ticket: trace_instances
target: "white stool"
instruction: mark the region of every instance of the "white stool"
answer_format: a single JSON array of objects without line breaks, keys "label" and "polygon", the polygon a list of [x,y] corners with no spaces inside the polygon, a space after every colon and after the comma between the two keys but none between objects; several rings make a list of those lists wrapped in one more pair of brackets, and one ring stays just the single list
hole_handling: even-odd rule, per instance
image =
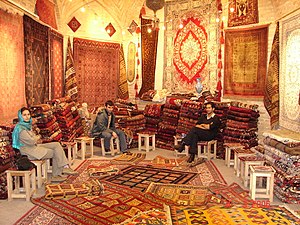
[{"label": "white stool", "polygon": [[[251,199],[255,200],[257,198],[255,197],[262,198],[268,198],[270,202],[273,202],[273,194],[274,180],[274,176],[275,172],[276,172],[272,166],[250,166],[250,195]],[[256,188],[256,177],[267,178],[266,187],[267,188]],[[264,192],[262,193],[259,192]]]},{"label": "white stool", "polygon": [[48,170],[47,161],[49,160],[45,159],[43,160],[32,160],[30,161],[36,165],[37,175],[37,184],[38,188],[41,188],[43,184],[47,182],[48,175],[47,174]]},{"label": "white stool", "polygon": [[245,156],[254,155],[254,152],[249,149],[236,148],[235,150],[234,148],[234,171],[237,177],[241,176],[240,175],[240,162],[239,157]]},{"label": "white stool", "polygon": [[[120,151],[120,146],[119,139],[120,138],[116,137],[117,138],[111,137],[110,142],[110,151],[107,152],[105,151],[104,138],[99,139],[101,140],[101,142],[102,156],[105,156],[107,154],[111,154],[113,157],[116,153],[117,155]],[[116,145],[116,149],[115,147]]]},{"label": "white stool", "polygon": [[77,147],[76,142],[62,142],[62,144],[67,146],[68,153],[67,154],[68,160],[70,165],[73,165],[74,161],[76,157],[77,151]]},{"label": "white stool", "polygon": [[[198,149],[198,158],[207,158],[209,161],[212,157],[212,159],[216,159],[217,141],[218,140],[213,140],[209,141],[202,141],[197,143]],[[213,145],[213,149],[212,148]],[[203,153],[202,151],[203,149]],[[212,151],[213,150],[213,154]]]},{"label": "white stool", "polygon": [[[147,151],[145,152],[149,152],[149,150],[155,150],[155,133],[137,133],[138,135],[138,150],[141,151],[143,149]],[[150,146],[150,138],[152,138],[152,146]],[[144,145],[142,145],[142,139],[144,139]]]},{"label": "white stool", "polygon": [[239,157],[241,170],[241,178],[244,184],[244,187],[248,187],[249,173],[249,167],[252,166],[263,166],[265,162],[265,159],[261,157],[259,157],[255,155],[253,155],[249,156]]},{"label": "white stool", "polygon": [[[183,155],[188,156],[188,151],[186,151],[185,149],[181,152],[176,151],[178,150],[173,151],[175,152],[175,156],[177,157],[179,155]],[[174,146],[180,144],[178,143],[182,141],[182,138],[180,137],[174,136]]]},{"label": "white stool", "polygon": [[[24,198],[27,200],[25,201],[30,201],[30,197],[35,193],[36,189],[36,183],[35,168],[31,169],[33,170],[20,171],[16,170],[8,170],[6,171],[7,175],[7,183],[8,197],[8,201],[12,200],[14,198]],[[23,177],[22,181],[23,183],[23,188],[20,188],[20,177]]]},{"label": "white stool", "polygon": [[244,148],[242,147],[244,146],[239,143],[224,143],[225,151],[225,164],[227,167],[231,167],[229,166],[234,165],[234,159],[231,159],[231,154],[232,150],[236,149],[237,148]]},{"label": "white stool", "polygon": [[75,139],[76,143],[75,152],[76,150],[76,158],[77,156],[77,152],[78,148],[77,144],[80,143],[81,143],[81,159],[84,160],[85,160],[86,148],[86,144],[89,143],[90,145],[91,158],[92,156],[93,158],[93,150],[94,152],[93,146],[93,142],[94,138],[86,137],[80,137]]}]

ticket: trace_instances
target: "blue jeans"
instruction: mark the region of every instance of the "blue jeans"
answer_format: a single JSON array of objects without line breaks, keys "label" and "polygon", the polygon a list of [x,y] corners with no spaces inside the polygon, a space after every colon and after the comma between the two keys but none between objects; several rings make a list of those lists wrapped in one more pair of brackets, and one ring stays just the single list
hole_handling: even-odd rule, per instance
[{"label": "blue jeans", "polygon": [[[116,129],[115,133],[116,133],[119,139],[120,147],[121,152],[123,152],[127,151],[127,146],[125,134],[122,130]],[[100,136],[100,137],[104,138],[104,145],[105,149],[109,149],[110,147],[110,140],[112,136],[112,133],[108,132],[102,132]]]}]

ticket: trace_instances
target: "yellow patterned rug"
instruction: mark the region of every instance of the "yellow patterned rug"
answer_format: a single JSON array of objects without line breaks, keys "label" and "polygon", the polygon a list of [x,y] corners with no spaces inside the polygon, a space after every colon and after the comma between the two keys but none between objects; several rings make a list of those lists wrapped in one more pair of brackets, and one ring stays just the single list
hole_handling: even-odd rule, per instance
[{"label": "yellow patterned rug", "polygon": [[196,206],[169,206],[168,216],[172,219],[172,225],[182,225],[201,224],[222,225],[237,224],[241,225],[260,224],[277,225],[282,224],[289,225],[300,224],[300,219],[298,218],[285,208],[278,206],[274,206],[267,208],[256,208],[248,207],[250,208],[237,207],[237,206],[229,208],[218,206],[207,208],[204,206],[194,207]]},{"label": "yellow patterned rug", "polygon": [[128,154],[123,154],[118,157],[117,157],[110,161],[111,164],[137,164],[145,159],[146,155],[145,153],[132,153]]}]

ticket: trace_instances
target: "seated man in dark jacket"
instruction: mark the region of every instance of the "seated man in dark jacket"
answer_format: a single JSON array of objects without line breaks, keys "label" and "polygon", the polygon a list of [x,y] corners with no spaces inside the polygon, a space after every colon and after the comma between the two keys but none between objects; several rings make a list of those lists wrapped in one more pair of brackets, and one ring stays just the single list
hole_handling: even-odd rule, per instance
[{"label": "seated man in dark jacket", "polygon": [[205,115],[201,115],[201,116],[196,124],[183,139],[181,144],[174,147],[180,152],[181,152],[185,149],[189,151],[190,157],[188,160],[188,164],[194,161],[195,156],[197,153],[197,142],[200,141],[209,141],[213,139],[217,136],[218,131],[221,124],[219,119],[214,113],[215,108],[215,104],[212,102],[207,102],[206,104],[205,102],[205,107],[207,114]]},{"label": "seated man in dark jacket", "polygon": [[107,151],[110,149],[110,139],[113,137],[119,137],[120,145],[120,149],[123,153],[127,152],[127,147],[125,134],[122,130],[116,129],[115,124],[115,116],[113,112],[114,107],[114,103],[110,100],[108,100],[105,104],[105,108],[98,112],[96,119],[93,125],[92,132],[93,137],[99,137],[104,138],[104,146]]}]

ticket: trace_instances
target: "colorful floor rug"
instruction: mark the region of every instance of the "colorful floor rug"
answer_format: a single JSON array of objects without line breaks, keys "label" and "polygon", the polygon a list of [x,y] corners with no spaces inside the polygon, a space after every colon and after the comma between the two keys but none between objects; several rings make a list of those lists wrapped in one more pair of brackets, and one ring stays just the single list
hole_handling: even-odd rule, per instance
[{"label": "colorful floor rug", "polygon": [[209,193],[208,187],[202,186],[183,185],[177,184],[169,184],[151,183],[148,187],[146,191],[146,193],[152,193],[153,195],[161,197],[172,201],[177,205],[202,205],[206,204],[207,197]]},{"label": "colorful floor rug", "polygon": [[152,166],[157,167],[163,167],[167,168],[172,167],[170,168],[175,167],[180,166],[178,165],[187,159],[184,157],[172,159],[169,159],[161,156],[157,156],[152,160],[150,161],[152,162],[150,162]]},{"label": "colorful floor rug", "polygon": [[268,224],[272,225],[285,224],[287,225],[298,224],[300,223],[300,219],[295,216],[289,211],[286,208],[278,206],[274,206],[267,208],[250,208],[234,207],[230,208],[217,206],[206,209],[205,207],[181,206],[170,206],[169,215],[171,217],[173,225],[201,224],[221,225],[236,224],[244,225],[255,224]]},{"label": "colorful floor rug", "polygon": [[137,164],[145,159],[146,155],[145,153],[133,153],[131,154],[123,154],[112,160],[111,159],[111,164]]},{"label": "colorful floor rug", "polygon": [[168,220],[167,213],[162,210],[161,210],[155,209],[157,210],[152,210],[145,212],[138,213],[137,215],[123,222],[118,224],[119,225],[162,225],[171,224]]},{"label": "colorful floor rug", "polygon": [[44,197],[32,199],[33,203],[46,209],[70,221],[75,224],[96,224],[101,225],[119,223],[133,217],[139,212],[148,211],[154,209],[163,209],[163,205],[161,201],[159,202],[151,195],[141,193],[123,186],[114,185],[104,182],[105,193],[98,196],[77,197],[65,200],[46,200]]},{"label": "colorful floor rug", "polygon": [[158,168],[149,166],[130,166],[125,168],[119,172],[119,174],[111,176],[105,179],[105,180],[115,184],[126,186],[135,189],[142,191],[146,190],[148,186],[151,182],[156,182],[168,184],[184,184],[195,178],[197,175],[197,173],[171,170],[162,168]]},{"label": "colorful floor rug", "polygon": [[198,174],[194,179],[188,182],[188,184],[195,185],[205,186],[209,186],[210,183],[215,182],[226,184],[225,180],[215,165],[212,161],[207,161],[199,165],[192,167],[191,167],[185,162],[183,162],[180,166],[172,168],[175,170],[190,172],[194,172]]}]

